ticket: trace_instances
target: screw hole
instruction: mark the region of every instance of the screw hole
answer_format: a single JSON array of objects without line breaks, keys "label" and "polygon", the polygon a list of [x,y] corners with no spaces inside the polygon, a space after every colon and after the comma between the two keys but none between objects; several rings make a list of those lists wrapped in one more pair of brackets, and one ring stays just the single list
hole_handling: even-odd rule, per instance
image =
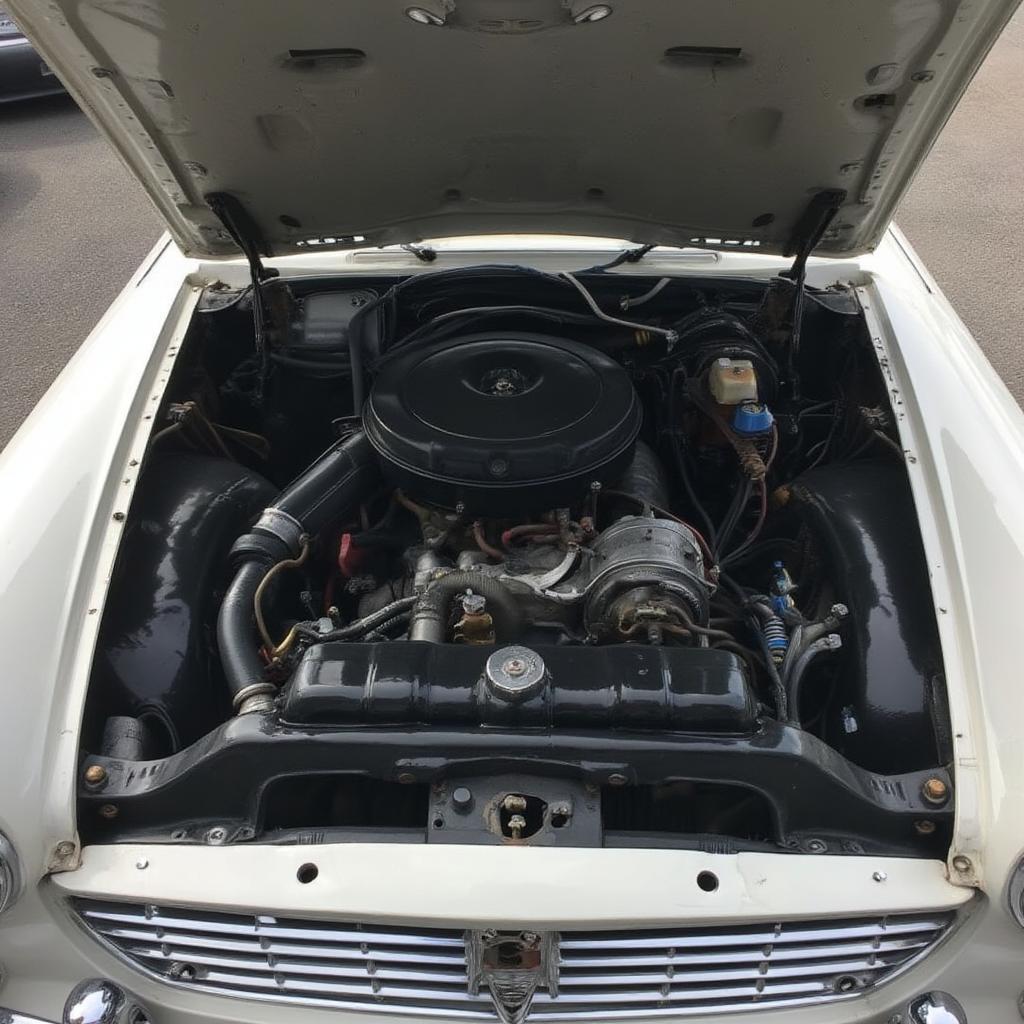
[{"label": "screw hole", "polygon": [[698,887],[705,892],[714,892],[719,887],[719,879],[715,873],[708,871],[703,871],[698,874],[696,879]]},{"label": "screw hole", "polygon": [[312,882],[318,877],[319,871],[317,865],[312,863],[307,863],[300,866],[296,876],[298,881],[302,884],[308,884]]},{"label": "screw hole", "polygon": [[553,813],[551,819],[551,824],[553,828],[558,829],[565,827],[568,823],[568,817],[566,814],[558,813]]},{"label": "screw hole", "polygon": [[433,822],[433,827],[436,829],[440,829],[444,827],[444,819],[440,817],[436,817]]}]

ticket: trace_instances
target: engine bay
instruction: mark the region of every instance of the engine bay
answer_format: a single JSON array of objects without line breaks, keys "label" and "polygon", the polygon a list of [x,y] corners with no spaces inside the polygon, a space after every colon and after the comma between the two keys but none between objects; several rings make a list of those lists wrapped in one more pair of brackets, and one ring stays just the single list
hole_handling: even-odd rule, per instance
[{"label": "engine bay", "polygon": [[682,847],[941,856],[950,841],[953,807],[950,737],[942,661],[922,545],[894,413],[854,290],[809,288],[802,281],[650,276],[609,266],[558,275],[504,264],[424,272],[400,277],[278,278],[253,288],[208,287],[193,317],[151,438],[103,613],[83,731],[79,828],[86,840],[202,843],[383,841]]}]

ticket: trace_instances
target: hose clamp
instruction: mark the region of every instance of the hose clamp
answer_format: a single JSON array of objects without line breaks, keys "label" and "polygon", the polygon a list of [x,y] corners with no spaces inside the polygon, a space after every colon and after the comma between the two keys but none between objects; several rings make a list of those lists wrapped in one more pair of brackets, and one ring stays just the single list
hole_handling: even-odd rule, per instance
[{"label": "hose clamp", "polygon": [[275,696],[277,691],[276,687],[270,683],[263,682],[249,685],[237,693],[233,699],[233,706],[238,715],[253,713],[265,713],[273,709]]},{"label": "hose clamp", "polygon": [[264,510],[256,524],[254,529],[271,535],[283,543],[289,550],[293,557],[297,557],[302,548],[302,539],[305,533],[303,526],[300,522],[288,513],[272,506]]}]

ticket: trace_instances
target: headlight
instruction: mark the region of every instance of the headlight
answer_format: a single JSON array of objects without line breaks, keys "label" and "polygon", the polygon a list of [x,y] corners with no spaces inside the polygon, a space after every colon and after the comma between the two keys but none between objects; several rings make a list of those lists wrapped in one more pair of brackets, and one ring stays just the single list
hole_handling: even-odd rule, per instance
[{"label": "headlight", "polygon": [[1024,927],[1024,859],[1018,863],[1011,876],[1008,888],[1009,911],[1019,926]]},{"label": "headlight", "polygon": [[17,896],[20,884],[20,872],[16,854],[13,847],[4,835],[0,832],[0,915],[14,902]]}]

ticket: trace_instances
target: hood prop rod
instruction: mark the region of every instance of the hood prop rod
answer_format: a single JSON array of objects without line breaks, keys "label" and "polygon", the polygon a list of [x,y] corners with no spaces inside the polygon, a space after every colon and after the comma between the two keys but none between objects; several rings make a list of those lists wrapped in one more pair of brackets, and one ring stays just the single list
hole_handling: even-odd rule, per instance
[{"label": "hood prop rod", "polygon": [[278,270],[264,267],[261,258],[261,251],[271,255],[256,223],[239,199],[230,193],[213,192],[204,197],[208,205],[246,257],[250,270],[255,349],[259,360],[259,372],[257,390],[257,399],[262,400],[268,365],[266,338],[267,311],[262,286],[265,281],[279,276]]},{"label": "hood prop rod", "polygon": [[796,222],[783,255],[794,255],[795,259],[789,270],[781,274],[781,278],[791,280],[794,284],[790,311],[791,329],[786,352],[786,372],[794,397],[797,397],[798,384],[795,365],[800,346],[807,262],[847,197],[847,191],[840,189],[824,189],[813,196]]}]

